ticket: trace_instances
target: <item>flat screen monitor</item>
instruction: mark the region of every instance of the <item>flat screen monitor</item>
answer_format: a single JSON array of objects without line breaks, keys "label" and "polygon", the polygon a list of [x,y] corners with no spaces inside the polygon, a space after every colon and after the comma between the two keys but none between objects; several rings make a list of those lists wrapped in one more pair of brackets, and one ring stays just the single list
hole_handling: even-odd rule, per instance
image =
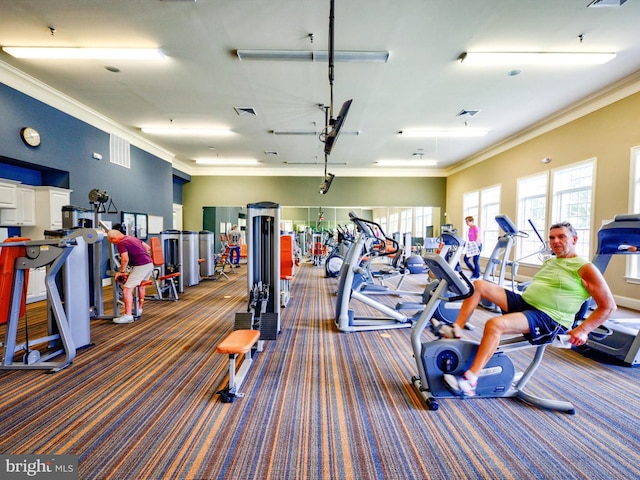
[{"label": "flat screen monitor", "polygon": [[324,151],[326,155],[330,154],[346,118],[353,99],[349,99],[342,106],[340,111],[334,123],[331,131],[326,135]]}]

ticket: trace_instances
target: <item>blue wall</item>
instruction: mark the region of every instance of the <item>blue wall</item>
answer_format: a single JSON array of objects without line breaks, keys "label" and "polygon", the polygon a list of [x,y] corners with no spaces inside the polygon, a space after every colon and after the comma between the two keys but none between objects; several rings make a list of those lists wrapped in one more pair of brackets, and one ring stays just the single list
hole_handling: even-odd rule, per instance
[{"label": "blue wall", "polygon": [[[0,83],[0,178],[10,178],[32,185],[51,185],[72,189],[71,204],[89,209],[88,193],[95,188],[108,192],[119,211],[137,212],[164,217],[164,225],[172,225],[172,205],[177,195],[182,200],[181,188],[174,188],[175,181],[171,164],[136,147],[131,146],[131,168],[127,169],[111,163],[109,159],[109,134],[13,89]],[[20,138],[19,133],[24,126],[30,126],[41,132],[42,144],[36,148],[27,147]],[[103,220],[120,223],[120,213],[102,216]],[[102,154],[102,160],[96,160],[91,157],[94,152]],[[181,179],[177,182],[180,187],[185,180]]]}]

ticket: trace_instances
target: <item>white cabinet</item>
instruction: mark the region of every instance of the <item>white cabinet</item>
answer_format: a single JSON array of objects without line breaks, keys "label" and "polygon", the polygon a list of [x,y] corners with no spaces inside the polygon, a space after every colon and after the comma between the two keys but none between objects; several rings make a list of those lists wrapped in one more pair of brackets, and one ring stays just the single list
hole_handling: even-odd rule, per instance
[{"label": "white cabinet", "polygon": [[17,197],[16,208],[12,209],[0,209],[0,225],[5,226],[36,226],[36,211],[35,207],[36,203],[34,187],[26,185],[19,185],[16,187]]},{"label": "white cabinet", "polygon": [[15,209],[17,202],[17,186],[20,182],[16,182],[6,179],[2,179],[0,182],[0,209]]},{"label": "white cabinet", "polygon": [[31,303],[37,301],[44,300],[46,297],[45,278],[46,274],[46,267],[37,267],[39,268],[30,269],[29,276],[26,302]]},{"label": "white cabinet", "polygon": [[48,188],[48,194],[45,190],[43,200],[49,202],[49,218],[51,225],[50,229],[61,229],[63,226],[63,219],[62,210],[63,206],[70,204],[70,190]]},{"label": "white cabinet", "polygon": [[61,188],[46,186],[33,187],[35,191],[36,219],[34,226],[30,227],[26,227],[22,229],[22,234],[33,239],[44,239],[44,234],[45,230],[54,230],[61,229],[63,225],[62,220],[62,207],[70,204],[70,196],[71,190]]}]

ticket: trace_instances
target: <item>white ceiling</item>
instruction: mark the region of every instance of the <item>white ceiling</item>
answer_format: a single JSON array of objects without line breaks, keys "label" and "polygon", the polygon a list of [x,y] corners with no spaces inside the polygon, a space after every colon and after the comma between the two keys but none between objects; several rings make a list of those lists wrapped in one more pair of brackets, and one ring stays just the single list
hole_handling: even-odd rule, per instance
[{"label": "white ceiling", "polygon": [[[321,131],[326,120],[322,106],[331,103],[327,62],[293,62],[239,61],[236,49],[328,50],[330,0],[0,0],[0,46],[159,47],[167,58],[159,62],[17,60],[0,51],[0,60],[147,138],[168,151],[190,174],[223,172],[282,175],[323,175],[324,147],[317,136],[274,136],[273,130]],[[354,99],[342,133],[329,158],[329,170],[337,175],[394,174],[375,165],[379,159],[436,159],[439,166],[421,169],[419,174],[437,175],[611,85],[640,71],[640,0],[630,0],[618,8],[588,8],[589,0],[335,0],[335,50],[389,51],[388,63],[335,63],[334,116],[346,99]],[[605,65],[552,67],[528,66],[470,67],[456,60],[465,51],[617,52],[617,57]],[[214,138],[164,138],[140,133],[141,126],[232,128],[234,136]],[[397,132],[411,128],[453,128],[466,127],[488,129],[486,137],[466,139],[403,139]],[[260,165],[245,169],[218,170],[194,165],[194,158],[258,158]],[[463,109],[481,109],[473,119],[455,116]],[[239,116],[234,107],[252,107],[257,116]],[[523,71],[515,77],[506,74],[517,67]],[[108,72],[104,66],[118,67],[119,73]],[[347,130],[360,135],[344,135]]]}]

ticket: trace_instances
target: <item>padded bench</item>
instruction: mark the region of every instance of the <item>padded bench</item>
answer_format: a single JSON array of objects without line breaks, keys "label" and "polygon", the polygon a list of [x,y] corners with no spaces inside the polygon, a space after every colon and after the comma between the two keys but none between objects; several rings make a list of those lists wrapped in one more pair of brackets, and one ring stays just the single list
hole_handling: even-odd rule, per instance
[{"label": "padded bench", "polygon": [[[237,392],[244,380],[253,361],[252,354],[252,350],[256,347],[257,351],[261,351],[260,334],[258,330],[243,329],[232,331],[217,347],[217,352],[221,354],[225,354],[229,356],[229,383],[227,387],[219,391],[223,403],[232,403],[235,397],[243,397],[245,394]],[[244,361],[236,373],[236,362],[237,358],[240,354],[244,354]]]}]

